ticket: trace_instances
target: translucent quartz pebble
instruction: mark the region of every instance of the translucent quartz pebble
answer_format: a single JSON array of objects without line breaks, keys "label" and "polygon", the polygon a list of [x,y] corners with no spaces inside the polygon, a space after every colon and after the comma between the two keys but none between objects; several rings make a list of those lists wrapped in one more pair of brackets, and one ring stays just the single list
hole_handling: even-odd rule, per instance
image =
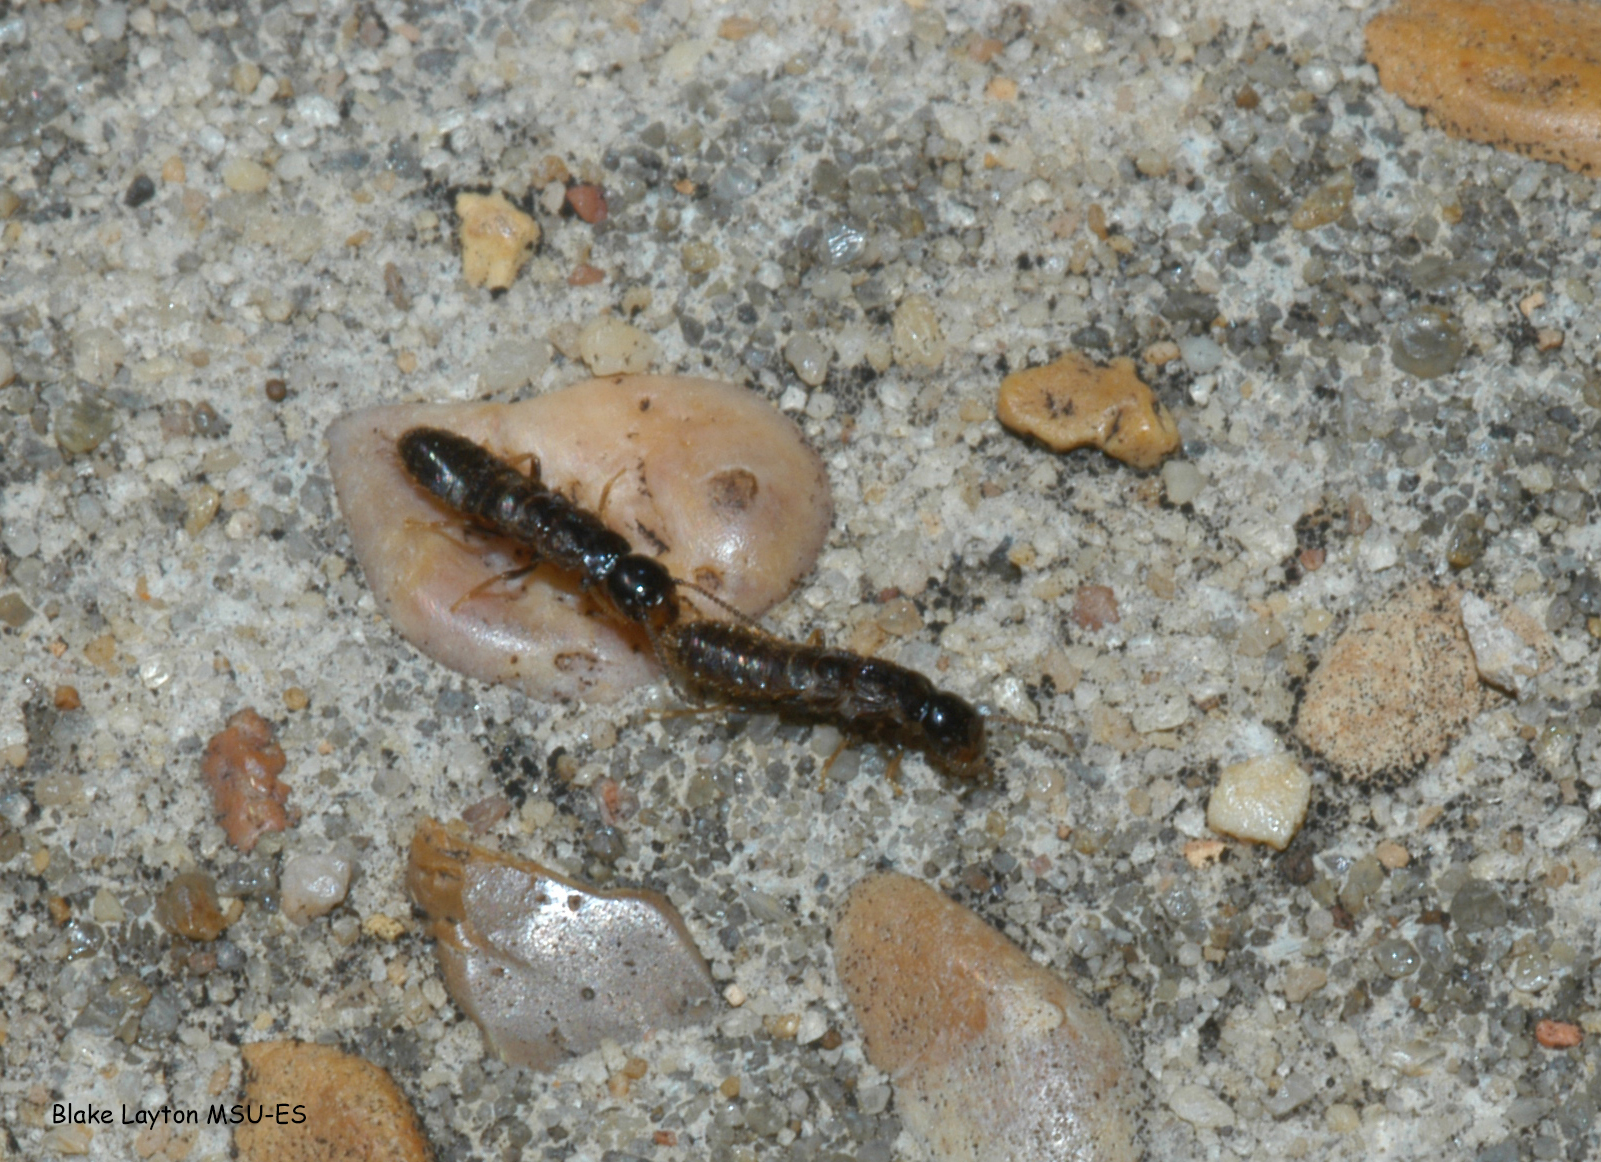
[{"label": "translucent quartz pebble", "polygon": [[613,699],[658,672],[643,633],[600,615],[582,592],[578,579],[548,566],[510,584],[481,585],[521,563],[504,545],[471,532],[406,476],[395,452],[396,437],[416,426],[448,427],[510,460],[533,453],[545,483],[599,513],[639,551],[659,557],[676,577],[695,583],[749,616],[760,615],[810,570],[829,527],[832,506],[824,467],[791,421],[755,394],[722,382],[678,377],[622,376],[587,381],[524,402],[386,406],[341,417],[329,430],[329,465],[356,552],[379,604],[407,640],[441,663],[480,680],[513,683],[535,697]]},{"label": "translucent quartz pebble", "polygon": [[1107,1019],[1062,979],[1036,963],[976,915],[916,879],[891,873],[872,876],[853,888],[835,925],[834,952],[838,974],[862,1027],[869,1061],[893,1077],[897,1114],[941,1162],[1130,1162],[1139,1156],[1134,1139],[1134,1108],[1138,1085],[1122,1039]]},{"label": "translucent quartz pebble", "polygon": [[680,1027],[707,1019],[714,1012],[716,996],[709,970],[672,904],[658,893],[642,890],[601,891],[561,876],[536,863],[509,857],[455,838],[435,820],[423,820],[413,838],[407,880],[412,899],[432,918],[430,928],[447,987],[456,1004],[478,1024],[492,1050],[508,1062],[549,1070],[566,1057],[593,1051],[607,1038],[627,1046],[652,1030]]}]

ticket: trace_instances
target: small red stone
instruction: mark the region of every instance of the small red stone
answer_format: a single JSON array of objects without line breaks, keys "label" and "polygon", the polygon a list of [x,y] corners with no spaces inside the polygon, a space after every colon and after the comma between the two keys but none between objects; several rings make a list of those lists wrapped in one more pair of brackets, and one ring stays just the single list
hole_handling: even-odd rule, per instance
[{"label": "small red stone", "polygon": [[1114,592],[1109,586],[1082,586],[1076,593],[1074,605],[1071,615],[1073,621],[1082,628],[1092,631],[1098,631],[1120,620],[1118,605]]},{"label": "small red stone", "polygon": [[605,277],[605,271],[585,263],[580,263],[570,274],[567,281],[570,286],[582,286],[591,285],[603,281]]},{"label": "small red stone", "polygon": [[580,183],[567,188],[566,200],[578,217],[589,224],[598,225],[606,220],[608,213],[604,189],[599,185]]},{"label": "small red stone", "polygon": [[1548,1048],[1570,1048],[1579,1045],[1582,1040],[1582,1030],[1575,1024],[1548,1019],[1542,1019],[1537,1023],[1535,1033],[1536,1039],[1541,1046]]}]

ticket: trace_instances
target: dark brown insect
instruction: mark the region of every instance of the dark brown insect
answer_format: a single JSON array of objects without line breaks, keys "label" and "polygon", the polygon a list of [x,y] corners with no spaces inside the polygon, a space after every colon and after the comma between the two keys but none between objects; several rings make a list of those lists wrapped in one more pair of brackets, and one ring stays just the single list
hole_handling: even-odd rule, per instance
[{"label": "dark brown insect", "polygon": [[402,465],[413,480],[447,507],[487,531],[516,543],[528,556],[577,574],[586,587],[600,591],[618,616],[654,634],[681,619],[674,578],[656,559],[633,552],[630,543],[594,515],[543,484],[535,461],[526,475],[466,437],[440,429],[421,427],[404,432],[397,445]]},{"label": "dark brown insect", "polygon": [[682,621],[650,635],[659,658],[682,692],[700,701],[721,703],[747,711],[773,713],[792,720],[834,725],[847,737],[922,752],[934,767],[958,779],[977,780],[989,774],[984,754],[985,719],[970,703],[939,689],[922,673],[846,650],[790,642],[750,625],[698,619]]},{"label": "dark brown insect", "polygon": [[[450,509],[487,531],[516,543],[527,555],[576,573],[587,587],[602,591],[615,614],[642,627],[674,684],[691,699],[833,726],[850,738],[921,752],[937,769],[964,780],[985,778],[985,718],[969,703],[936,687],[926,676],[907,668],[840,649],[795,643],[768,633],[698,586],[676,580],[656,559],[633,552],[629,542],[583,508],[548,488],[540,479],[536,462],[527,476],[466,437],[438,429],[416,427],[398,439],[399,459],[412,479]],[[743,620],[731,623],[685,615],[676,593],[680,586],[702,595]]]}]

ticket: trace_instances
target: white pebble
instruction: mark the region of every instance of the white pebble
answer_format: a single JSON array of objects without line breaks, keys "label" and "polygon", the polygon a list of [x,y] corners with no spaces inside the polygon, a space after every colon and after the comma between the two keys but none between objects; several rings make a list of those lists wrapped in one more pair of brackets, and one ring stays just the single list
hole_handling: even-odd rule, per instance
[{"label": "white pebble", "polygon": [[827,377],[829,362],[832,354],[826,342],[806,331],[791,337],[784,350],[785,358],[802,382],[811,388],[821,385]]},{"label": "white pebble", "polygon": [[97,31],[102,38],[111,41],[119,41],[125,33],[128,20],[127,6],[122,3],[108,3],[103,5],[96,11],[95,22]]},{"label": "white pebble", "polygon": [[223,152],[227,144],[226,136],[216,127],[211,125],[204,125],[195,134],[195,142],[203,152],[214,156]]},{"label": "white pebble", "polygon": [[1387,536],[1368,537],[1363,543],[1360,553],[1362,565],[1370,572],[1383,571],[1396,565],[1399,559],[1398,551],[1393,541]]},{"label": "white pebble", "polygon": [[827,1018],[818,1009],[808,1009],[802,1016],[796,1035],[797,1044],[804,1045],[813,1043],[821,1039],[826,1033],[828,1026]]},{"label": "white pebble", "polygon": [[280,881],[281,909],[284,915],[294,923],[304,923],[315,917],[325,915],[345,899],[351,878],[351,866],[348,860],[331,854],[303,855],[292,857],[284,867]]},{"label": "white pebble", "polygon": [[1204,335],[1184,338],[1178,342],[1181,355],[1187,367],[1197,375],[1204,375],[1216,370],[1222,364],[1224,357],[1224,349],[1214,340]]},{"label": "white pebble", "polygon": [[318,128],[330,128],[338,125],[340,120],[337,107],[327,98],[319,94],[309,94],[296,98],[295,111],[301,123]]},{"label": "white pebble", "polygon": [[1179,1117],[1195,1126],[1203,1128],[1215,1128],[1234,1125],[1235,1117],[1231,1107],[1204,1087],[1194,1084],[1181,1086],[1170,1096],[1168,1104]]},{"label": "white pebble", "polygon": [[1310,799],[1310,778],[1304,769],[1287,753],[1260,757],[1224,768],[1208,804],[1207,824],[1214,831],[1247,841],[1265,843],[1282,852],[1304,822]]},{"label": "white pebble", "polygon": [[1206,485],[1207,479],[1192,462],[1181,460],[1171,460],[1163,465],[1161,474],[1168,502],[1176,506],[1191,502]]}]

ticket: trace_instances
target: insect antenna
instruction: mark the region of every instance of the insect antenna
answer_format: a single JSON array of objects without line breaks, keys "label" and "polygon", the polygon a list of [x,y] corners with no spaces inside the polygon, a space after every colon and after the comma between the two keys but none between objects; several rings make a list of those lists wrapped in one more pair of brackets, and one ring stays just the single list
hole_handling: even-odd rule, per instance
[{"label": "insect antenna", "polygon": [[688,590],[722,609],[745,626],[769,636],[774,636],[761,623],[727,602],[697,584],[675,578],[674,582],[677,587]]},{"label": "insect antenna", "polygon": [[1072,735],[1066,728],[1052,723],[1031,722],[999,711],[987,704],[979,704],[978,711],[986,723],[1004,727],[1062,754],[1076,754],[1079,748]]}]

